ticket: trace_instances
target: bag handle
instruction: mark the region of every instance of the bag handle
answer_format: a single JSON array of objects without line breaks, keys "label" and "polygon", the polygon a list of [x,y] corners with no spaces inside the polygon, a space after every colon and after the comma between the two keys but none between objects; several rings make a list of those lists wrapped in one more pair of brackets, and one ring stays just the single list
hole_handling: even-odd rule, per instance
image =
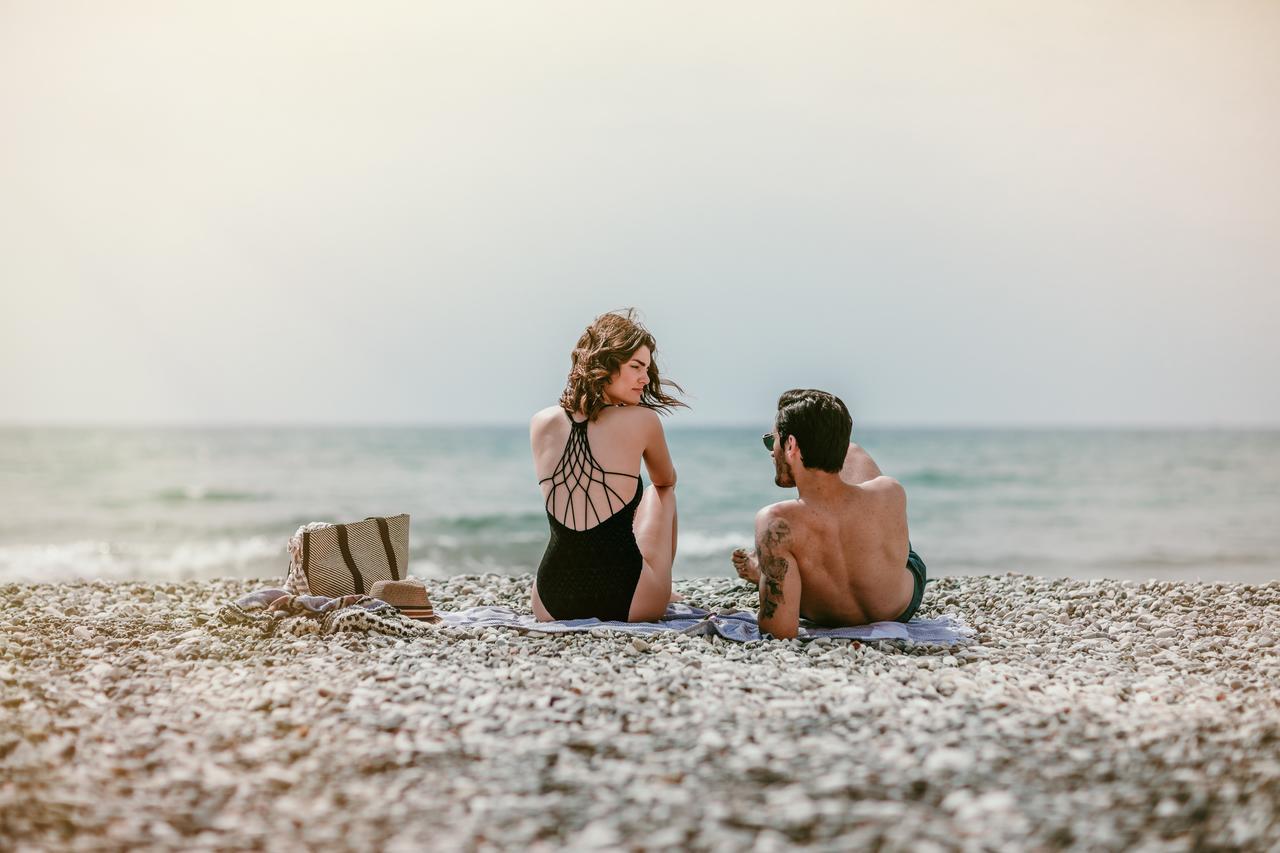
[{"label": "bag handle", "polygon": [[385,518],[379,517],[369,517],[364,520],[375,519],[377,523],[385,549],[389,565],[394,579],[400,580],[397,563],[389,532],[389,525]]},{"label": "bag handle", "polygon": [[356,593],[362,595],[366,593],[361,575],[349,549],[346,524],[338,524],[336,526],[340,551],[344,561],[353,579],[353,583]]}]

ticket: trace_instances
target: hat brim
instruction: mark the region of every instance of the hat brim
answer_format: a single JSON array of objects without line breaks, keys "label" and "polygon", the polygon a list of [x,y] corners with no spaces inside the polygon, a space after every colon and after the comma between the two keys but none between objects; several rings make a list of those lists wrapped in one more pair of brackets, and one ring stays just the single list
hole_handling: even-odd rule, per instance
[{"label": "hat brim", "polygon": [[421,621],[437,622],[441,620],[430,607],[426,608],[399,607],[399,612],[409,618]]}]

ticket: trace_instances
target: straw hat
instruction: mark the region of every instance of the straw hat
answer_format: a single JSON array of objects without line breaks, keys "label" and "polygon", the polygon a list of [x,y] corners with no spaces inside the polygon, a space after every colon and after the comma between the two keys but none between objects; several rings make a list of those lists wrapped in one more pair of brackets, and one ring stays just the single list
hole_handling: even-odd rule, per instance
[{"label": "straw hat", "polygon": [[432,606],[429,601],[424,584],[416,579],[401,580],[382,580],[374,583],[368,594],[373,597],[383,600],[394,607],[405,616],[416,620],[434,623],[441,621],[435,614]]}]

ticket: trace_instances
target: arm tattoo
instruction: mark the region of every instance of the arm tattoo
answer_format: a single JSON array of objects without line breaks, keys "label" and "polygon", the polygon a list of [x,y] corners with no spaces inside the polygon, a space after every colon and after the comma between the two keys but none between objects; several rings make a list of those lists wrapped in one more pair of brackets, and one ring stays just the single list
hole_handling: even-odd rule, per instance
[{"label": "arm tattoo", "polygon": [[790,539],[790,526],[783,520],[777,519],[769,523],[768,527],[758,539],[757,546],[758,560],[761,573],[761,615],[765,618],[771,618],[776,611],[778,603],[783,599],[783,583],[789,567],[788,559],[778,555],[773,550],[782,546]]}]

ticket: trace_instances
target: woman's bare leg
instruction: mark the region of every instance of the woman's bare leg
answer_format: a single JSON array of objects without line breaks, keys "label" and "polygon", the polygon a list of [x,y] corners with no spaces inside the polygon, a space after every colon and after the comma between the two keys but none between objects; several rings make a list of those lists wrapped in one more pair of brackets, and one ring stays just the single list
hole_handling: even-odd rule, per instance
[{"label": "woman's bare leg", "polygon": [[553,617],[549,613],[543,605],[539,596],[535,580],[532,586],[531,595],[531,601],[532,609],[536,619],[541,622],[553,621]]},{"label": "woman's bare leg", "polygon": [[665,614],[667,605],[672,599],[671,578],[676,548],[677,519],[674,487],[659,487],[651,485],[646,488],[635,516],[633,527],[638,545],[644,560],[640,577],[635,590],[629,612],[628,621],[653,621]]}]

